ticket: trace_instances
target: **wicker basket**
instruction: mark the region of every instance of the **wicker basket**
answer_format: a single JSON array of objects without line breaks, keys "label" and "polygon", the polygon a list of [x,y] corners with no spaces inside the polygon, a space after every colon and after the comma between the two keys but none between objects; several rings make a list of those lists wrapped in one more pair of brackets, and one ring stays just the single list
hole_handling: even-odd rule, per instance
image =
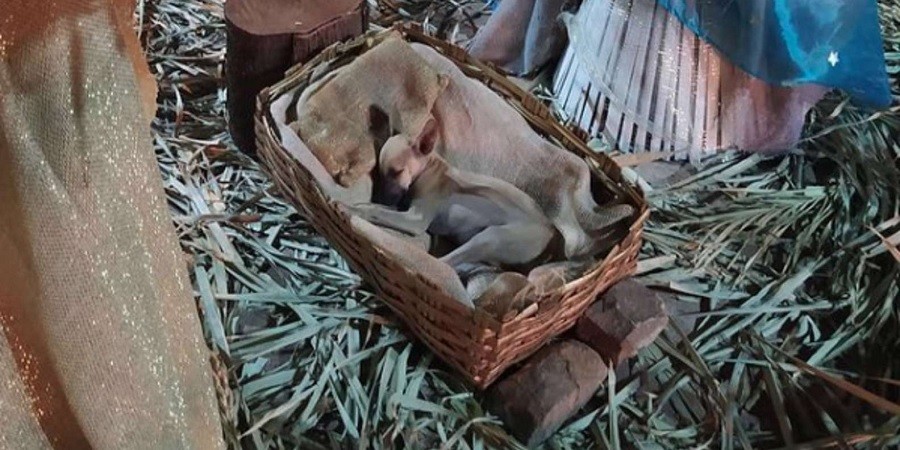
[{"label": "wicker basket", "polygon": [[630,227],[628,235],[603,260],[580,278],[555,291],[544,294],[537,302],[513,318],[501,321],[477,309],[468,309],[418,274],[388,257],[351,228],[349,217],[330,199],[326,197],[309,172],[281,146],[276,126],[268,112],[272,101],[287,91],[308,86],[317,66],[327,62],[333,67],[348,63],[378,43],[388,33],[372,32],[353,41],[332,46],[305,65],[291,69],[283,81],[260,93],[255,124],[260,157],[282,195],[305,213],[312,225],[331,242],[348,261],[351,267],[373,286],[376,292],[408,325],[415,335],[444,360],[466,376],[479,388],[487,387],[507,368],[530,355],[555,336],[568,329],[601,292],[633,272],[648,211],[641,192],[623,183],[619,168],[608,158],[592,151],[584,144],[583,134],[565,127],[551,117],[549,109],[535,97],[523,91],[491,67],[468,56],[464,50],[423,34],[419,27],[398,25],[394,28],[401,32],[408,41],[429,45],[457,64],[465,74],[484,83],[516,108],[535,130],[561,146],[584,157],[600,180],[637,209],[636,220]]}]

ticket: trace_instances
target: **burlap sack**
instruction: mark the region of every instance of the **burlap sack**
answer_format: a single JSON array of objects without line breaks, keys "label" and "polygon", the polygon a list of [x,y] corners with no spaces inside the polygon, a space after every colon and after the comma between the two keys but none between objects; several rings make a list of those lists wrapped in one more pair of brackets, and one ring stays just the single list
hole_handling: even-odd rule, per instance
[{"label": "burlap sack", "polygon": [[165,203],[150,140],[147,115],[152,110],[153,88],[128,21],[132,4],[99,0],[60,0],[52,2],[24,1],[3,2],[0,12],[0,325],[0,449],[215,449],[223,447],[208,359],[190,289]]}]

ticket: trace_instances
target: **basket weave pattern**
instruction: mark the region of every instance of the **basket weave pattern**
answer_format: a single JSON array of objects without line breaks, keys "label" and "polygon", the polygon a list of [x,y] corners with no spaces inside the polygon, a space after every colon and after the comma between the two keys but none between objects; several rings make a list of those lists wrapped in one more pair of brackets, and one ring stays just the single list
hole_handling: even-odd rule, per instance
[{"label": "basket weave pattern", "polygon": [[276,127],[267,111],[272,101],[288,91],[306,87],[325,71],[315,69],[327,64],[330,70],[350,62],[385,37],[386,32],[373,32],[352,41],[331,46],[308,63],[290,70],[283,81],[260,93],[256,117],[256,131],[259,154],[280,193],[305,214],[315,229],[333,244],[358,274],[371,284],[378,296],[404,320],[414,334],[446,362],[456,368],[478,388],[486,387],[500,376],[505,369],[533,353],[553,337],[568,329],[600,293],[619,280],[631,274],[635,268],[644,223],[649,213],[640,192],[622,182],[620,170],[610,159],[589,149],[582,140],[578,131],[567,128],[551,117],[549,109],[535,97],[523,91],[491,67],[472,58],[462,49],[423,34],[418,27],[397,26],[407,40],[431,46],[456,63],[465,74],[483,83],[509,102],[538,132],[565,148],[584,157],[601,181],[638,211],[626,237],[599,263],[581,277],[556,290],[542,294],[537,301],[513,318],[502,321],[477,309],[469,310],[419,274],[389,257],[366,238],[353,232],[348,214],[324,194],[310,173],[281,146]]}]

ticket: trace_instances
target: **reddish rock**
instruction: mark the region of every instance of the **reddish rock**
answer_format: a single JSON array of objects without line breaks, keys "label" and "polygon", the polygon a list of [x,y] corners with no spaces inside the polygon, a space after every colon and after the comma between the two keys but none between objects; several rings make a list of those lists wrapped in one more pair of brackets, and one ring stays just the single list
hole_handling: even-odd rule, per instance
[{"label": "reddish rock", "polygon": [[551,344],[536,354],[520,369],[492,387],[487,394],[487,408],[502,419],[513,436],[529,447],[535,447],[552,435],[562,424],[582,407],[591,398],[607,377],[607,368],[600,356],[585,344],[575,341],[563,341]]},{"label": "reddish rock", "polygon": [[636,355],[638,351],[652,343],[668,324],[668,316],[664,302],[651,290],[632,280],[628,279],[615,285],[580,318],[576,326],[576,336],[602,355],[617,364]]}]

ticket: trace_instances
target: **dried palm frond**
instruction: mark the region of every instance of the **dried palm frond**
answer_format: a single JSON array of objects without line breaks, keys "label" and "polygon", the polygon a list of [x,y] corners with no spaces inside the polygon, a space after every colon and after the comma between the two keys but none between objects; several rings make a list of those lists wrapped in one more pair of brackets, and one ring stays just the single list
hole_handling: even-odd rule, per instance
[{"label": "dried palm frond", "polygon": [[[612,375],[607,386],[546,445],[555,449],[610,448],[751,448],[897,445],[900,422],[893,409],[900,395],[900,307],[900,267],[885,242],[896,245],[900,228],[900,110],[866,114],[834,95],[812,113],[805,143],[790,156],[769,157],[727,154],[703,162],[696,174],[676,183],[655,186],[647,194],[655,210],[647,230],[640,277],[669,297],[671,310],[690,310],[682,318],[696,319],[698,327],[684,335],[675,326],[624,370]],[[159,114],[153,129],[156,152],[174,220],[189,263],[208,341],[224,362],[233,387],[233,412],[243,448],[374,448],[522,448],[481,408],[480,397],[403,332],[403,326],[367,291],[341,258],[291,206],[269,192],[270,182],[255,163],[237,153],[227,134],[221,71],[225,45],[221,0],[161,0],[141,3],[147,56],[160,81]],[[461,17],[486,13],[483,2],[393,1],[397,15],[428,21],[434,32],[449,38]],[[900,8],[887,0],[881,6],[895,95],[900,96]]]}]

